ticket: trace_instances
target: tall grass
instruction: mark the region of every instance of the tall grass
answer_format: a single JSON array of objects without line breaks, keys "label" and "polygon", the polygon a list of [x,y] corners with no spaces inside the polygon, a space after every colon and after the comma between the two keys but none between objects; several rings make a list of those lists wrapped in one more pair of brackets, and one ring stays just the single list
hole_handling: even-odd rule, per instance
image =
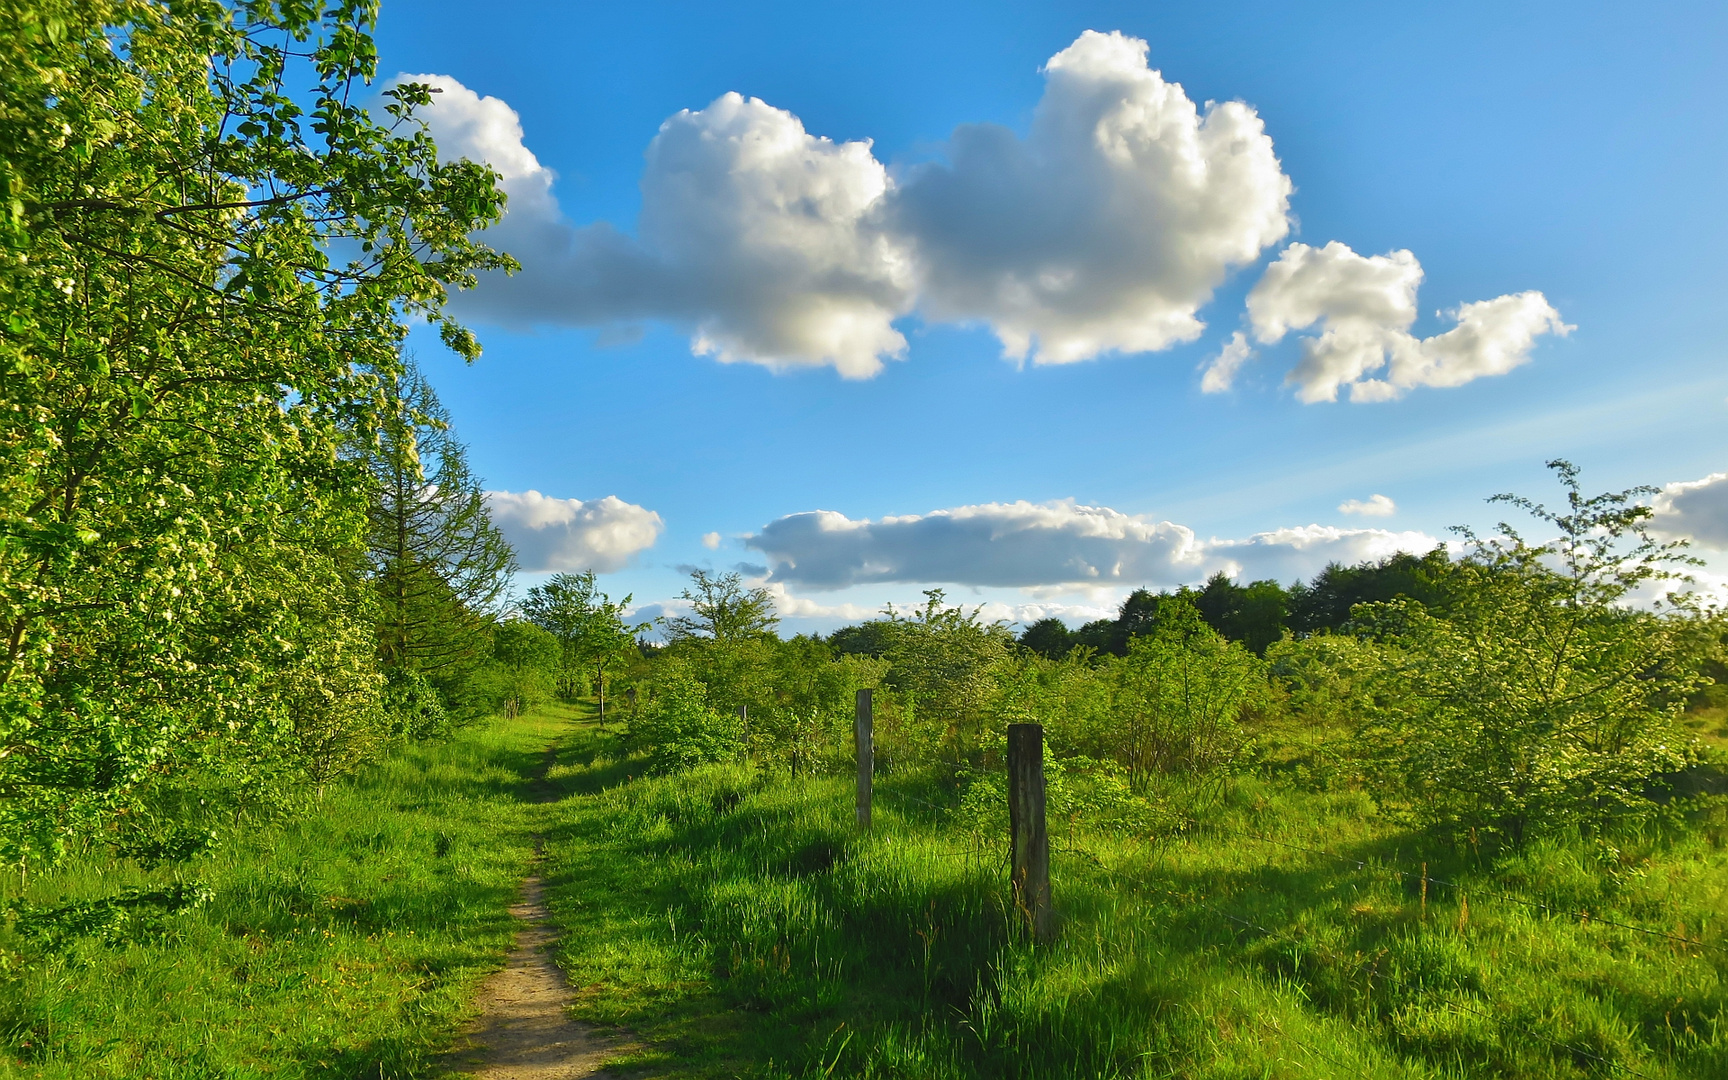
[{"label": "tall grass", "polygon": [[0,938],[0,1076],[200,1078],[405,1078],[423,1075],[468,1006],[477,979],[497,964],[513,933],[508,909],[532,854],[533,805],[525,798],[550,736],[543,716],[461,732],[448,742],[408,747],[347,782],[332,784],[294,820],[238,832],[214,852],[172,873],[146,873],[129,862],[87,861],[28,885],[23,898],[44,903],[112,895],[123,887],[194,878],[214,891],[209,904],[113,943],[88,935],[56,951],[11,932]]},{"label": "tall grass", "polygon": [[1035,949],[1020,933],[1008,901],[1004,837],[972,834],[944,786],[921,774],[879,777],[874,831],[854,829],[848,780],[770,775],[728,764],[657,779],[587,735],[561,768],[575,794],[556,808],[547,838],[554,910],[566,929],[562,952],[587,1019],[633,1026],[651,1047],[632,1062],[658,1075],[790,1077],[1504,1077],[1552,1080],[1608,1076],[1717,1080],[1728,1076],[1728,872],[1721,807],[1615,838],[1542,843],[1511,854],[1439,847],[1381,817],[1361,794],[1316,789],[1276,772],[1239,778],[1195,830],[1157,841],[1054,822],[1054,886],[1064,926],[1054,947]]}]

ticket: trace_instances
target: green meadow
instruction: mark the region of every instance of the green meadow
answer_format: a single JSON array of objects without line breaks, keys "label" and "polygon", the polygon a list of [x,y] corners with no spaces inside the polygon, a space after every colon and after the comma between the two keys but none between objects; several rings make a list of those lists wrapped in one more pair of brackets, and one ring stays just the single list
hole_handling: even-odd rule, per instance
[{"label": "green meadow", "polygon": [[96,862],[24,885],[24,895],[98,898],[195,877],[214,894],[203,907],[55,944],[8,935],[3,996],[6,1077],[413,1077],[434,1075],[483,975],[499,966],[513,929],[507,909],[533,859],[537,835],[577,1017],[636,1036],[616,1071],[652,1077],[1301,1077],[1716,1078],[1728,1074],[1728,817],[1719,797],[1683,801],[1667,816],[1612,839],[1534,842],[1513,853],[1440,845],[1381,817],[1363,794],[1319,788],[1300,744],[1233,779],[1196,826],[1157,840],[1076,820],[1052,820],[1053,878],[1061,931],[1049,948],[1028,941],[1008,891],[1005,823],[970,811],[944,776],[915,768],[878,777],[872,831],[852,822],[852,780],[735,761],[654,777],[614,729],[598,732],[589,710],[556,707],[409,747],[329,789],[303,816],[253,829],[171,874]]},{"label": "green meadow", "polygon": [[[542,715],[465,730],[447,741],[407,745],[348,780],[335,782],[290,820],[238,827],[217,850],[169,870],[146,873],[130,861],[74,861],[63,871],[8,884],[8,894],[63,905],[90,901],[80,932],[60,941],[26,937],[13,928],[4,938],[5,981],[0,986],[0,1076],[53,1078],[403,1078],[426,1075],[429,1061],[448,1042],[482,976],[497,965],[514,932],[508,908],[532,858],[535,804],[527,800],[557,719]],[[131,888],[159,888],[176,880],[199,881],[212,893],[206,904],[183,913],[130,920],[103,903]]]},{"label": "green meadow", "polygon": [[879,779],[873,831],[855,829],[849,778],[803,778],[732,764],[647,780],[611,739],[574,732],[556,770],[573,793],[558,806],[546,843],[556,913],[565,929],[562,960],[577,990],[577,1015],[637,1031],[649,1048],[627,1062],[652,1076],[1065,1077],[1720,1077],[1728,1074],[1728,821],[1720,802],[1696,805],[1613,841],[1538,842],[1510,855],[1436,844],[1380,818],[1361,793],[1313,791],[1296,756],[1235,779],[1198,828],[1160,842],[1052,822],[1053,878],[1062,931],[1052,948],[1035,948],[1020,931],[1007,886],[1006,833],[983,833],[933,776],[916,772]]}]

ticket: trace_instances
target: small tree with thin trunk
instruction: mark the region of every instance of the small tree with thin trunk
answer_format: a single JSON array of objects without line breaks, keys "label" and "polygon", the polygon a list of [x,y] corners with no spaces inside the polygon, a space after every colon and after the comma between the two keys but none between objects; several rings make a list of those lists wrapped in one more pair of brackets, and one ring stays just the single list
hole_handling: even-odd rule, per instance
[{"label": "small tree with thin trunk", "polygon": [[1378,717],[1365,733],[1389,798],[1425,821],[1456,830],[1482,830],[1520,844],[1533,833],[1597,824],[1649,804],[1645,794],[1652,778],[1685,765],[1691,742],[1675,721],[1696,681],[1701,642],[1683,594],[1649,607],[1634,605],[1634,591],[1684,577],[1677,568],[1692,562],[1679,542],[1658,542],[1647,532],[1649,487],[1585,497],[1570,462],[1549,462],[1565,490],[1566,507],[1558,511],[1516,495],[1492,499],[1523,509],[1557,535],[1542,543],[1529,543],[1508,523],[1486,540],[1461,529],[1472,548],[1447,576],[1447,615],[1442,619],[1411,600],[1358,607],[1357,625],[1381,634],[1391,648]]}]

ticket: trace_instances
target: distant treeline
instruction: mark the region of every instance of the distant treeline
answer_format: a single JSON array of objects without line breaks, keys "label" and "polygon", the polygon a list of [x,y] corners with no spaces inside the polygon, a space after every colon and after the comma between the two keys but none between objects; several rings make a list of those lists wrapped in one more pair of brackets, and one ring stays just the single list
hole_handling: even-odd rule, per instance
[{"label": "distant treeline", "polygon": [[[1202,586],[1154,593],[1144,588],[1134,590],[1123,602],[1115,619],[1097,619],[1073,631],[1059,618],[1045,618],[1032,623],[1018,636],[1019,643],[1047,657],[1059,658],[1078,646],[1118,656],[1126,655],[1130,640],[1155,629],[1161,598],[1177,597],[1191,604],[1215,631],[1263,656],[1269,646],[1288,633],[1299,636],[1344,630],[1356,605],[1386,602],[1401,598],[1417,601],[1430,610],[1444,609],[1444,580],[1451,562],[1444,546],[1422,555],[1400,554],[1351,566],[1332,563],[1310,582],[1297,582],[1287,587],[1272,579],[1240,584],[1217,572]],[[856,634],[856,627],[838,632]]]}]

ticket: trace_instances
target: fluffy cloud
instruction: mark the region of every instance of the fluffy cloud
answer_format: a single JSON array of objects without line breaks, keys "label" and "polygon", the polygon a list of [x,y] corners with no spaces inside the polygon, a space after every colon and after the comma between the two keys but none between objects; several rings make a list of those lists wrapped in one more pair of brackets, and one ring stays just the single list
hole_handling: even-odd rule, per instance
[{"label": "fluffy cloud", "polygon": [[704,547],[710,550],[716,550],[721,546],[723,538],[720,533],[715,532],[704,533],[701,538],[701,542]]},{"label": "fluffy cloud", "polygon": [[967,125],[953,132],[944,160],[914,169],[888,198],[887,221],[917,252],[921,312],[936,319],[982,321],[992,328],[1010,357],[1055,363],[1085,360],[1109,351],[1153,351],[1195,338],[1204,328],[1196,314],[1231,267],[1251,262],[1287,234],[1290,186],[1257,113],[1242,102],[1209,104],[1202,113],[1181,89],[1147,66],[1147,42],[1115,33],[1086,32],[1046,64],[1046,89],[1024,141],[1000,125]]},{"label": "fluffy cloud", "polygon": [[907,347],[892,321],[916,308],[930,320],[981,321],[997,334],[1008,356],[1040,362],[1074,362],[1107,352],[1157,350],[1196,337],[1203,327],[1196,314],[1231,267],[1250,262],[1287,233],[1289,185],[1256,112],[1239,101],[1200,108],[1147,65],[1145,41],[1089,31],[1045,65],[1046,89],[1025,140],[994,124],[957,128],[942,160],[913,169],[897,187],[866,141],[838,143],[808,133],[794,114],[734,93],[669,118],[647,148],[637,237],[603,223],[576,227],[563,217],[551,192],[552,176],[524,145],[519,118],[503,101],[478,95],[445,75],[398,76],[441,89],[427,117],[442,154],[490,162],[502,174],[511,207],[489,239],[521,260],[523,271],[509,282],[494,277],[457,303],[470,314],[513,324],[595,325],[660,318],[690,327],[696,353],[779,368],[828,364],[847,377],[869,377]]},{"label": "fluffy cloud", "polygon": [[858,521],[828,510],[796,514],[775,520],[744,542],[768,556],[771,582],[822,590],[876,583],[940,583],[1002,587],[1134,585],[1170,585],[1201,580],[1215,570],[1253,578],[1309,576],[1333,561],[1355,562],[1401,551],[1427,551],[1438,542],[1425,534],[1374,529],[1340,529],[1316,525],[1257,534],[1240,540],[1201,540],[1186,526],[1067,501],[1038,504],[1023,501],[958,507],[925,514]]},{"label": "fluffy cloud", "polygon": [[1331,563],[1352,564],[1383,559],[1400,552],[1425,553],[1444,542],[1419,531],[1393,531],[1382,529],[1342,529],[1328,526],[1310,525],[1266,531],[1238,540],[1214,540],[1207,545],[1206,562],[1208,572],[1221,571],[1234,578],[1288,580],[1312,577]]},{"label": "fluffy cloud", "polygon": [[1340,504],[1338,510],[1343,513],[1364,516],[1390,516],[1396,512],[1396,504],[1392,499],[1382,494],[1374,494],[1367,500],[1350,499]]},{"label": "fluffy cloud", "polygon": [[[1446,332],[1422,340],[1409,332],[1417,314],[1416,295],[1424,273],[1415,256],[1407,250],[1365,257],[1335,240],[1321,249],[1294,242],[1270,265],[1247,299],[1248,314],[1256,339],[1272,345],[1291,332],[1319,326],[1319,334],[1303,338],[1303,357],[1287,378],[1303,402],[1335,401],[1340,387],[1347,387],[1352,401],[1383,401],[1399,397],[1413,387],[1456,387],[1481,376],[1502,374],[1527,361],[1536,337],[1549,333],[1564,335],[1571,330],[1540,292],[1530,291],[1462,305],[1452,314],[1457,324]],[[1228,374],[1220,376],[1221,389],[1228,386]]]},{"label": "fluffy cloud", "polygon": [[544,323],[591,325],[660,317],[691,327],[693,350],[725,361],[748,360],[776,367],[830,363],[848,377],[869,377],[907,344],[890,322],[910,309],[910,271],[900,244],[865,220],[889,186],[888,175],[864,141],[840,144],[807,134],[797,116],[731,92],[701,110],[683,110],[666,121],[647,149],[638,237],[627,237],[605,223],[578,228],[564,219],[550,193],[552,177],[524,146],[518,115],[497,98],[482,98],[447,76],[403,75],[398,80],[426,82],[443,90],[426,116],[442,155],[486,161],[499,171],[511,200],[504,220],[487,239],[516,256],[524,269],[513,279],[492,278],[458,304],[470,314],[522,326]]},{"label": "fluffy cloud", "polygon": [[1653,502],[1654,516],[1651,521],[1653,529],[1668,537],[1691,539],[1697,546],[1717,550],[1728,550],[1728,472],[1718,472],[1696,481],[1671,483],[1665,486]]},{"label": "fluffy cloud", "polygon": [[611,496],[596,500],[559,499],[531,490],[520,493],[493,491],[485,493],[491,518],[515,549],[523,571],[582,571],[613,572],[626,566],[635,555],[653,545],[665,525],[657,513]]}]

